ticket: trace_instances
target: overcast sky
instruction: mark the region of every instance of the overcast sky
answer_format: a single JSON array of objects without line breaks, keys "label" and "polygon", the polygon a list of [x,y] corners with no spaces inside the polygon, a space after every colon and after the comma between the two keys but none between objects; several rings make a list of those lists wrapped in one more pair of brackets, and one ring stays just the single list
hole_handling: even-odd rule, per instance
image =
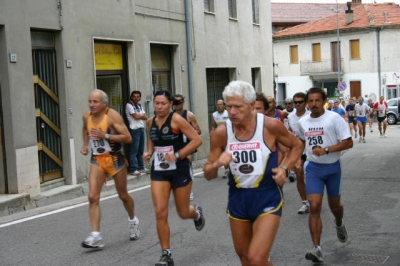
[{"label": "overcast sky", "polygon": [[[271,2],[288,3],[330,3],[336,3],[336,0],[271,0]],[[393,3],[400,4],[400,0],[362,0],[362,3],[366,4],[375,3],[373,2],[380,3],[390,2]],[[337,0],[339,4],[340,3],[345,3],[349,1],[351,2],[351,0]]]}]

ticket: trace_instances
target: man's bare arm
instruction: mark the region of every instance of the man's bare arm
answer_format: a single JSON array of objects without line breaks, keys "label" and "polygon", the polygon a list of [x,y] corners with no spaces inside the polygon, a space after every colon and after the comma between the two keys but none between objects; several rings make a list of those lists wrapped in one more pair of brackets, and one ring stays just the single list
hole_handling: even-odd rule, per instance
[{"label": "man's bare arm", "polygon": [[197,133],[199,135],[201,135],[201,130],[199,125],[198,124],[197,120],[195,116],[192,112],[188,112],[188,119],[189,123],[190,123]]},{"label": "man's bare arm", "polygon": [[225,126],[223,125],[215,129],[211,137],[210,150],[207,160],[203,168],[204,173],[204,177],[208,180],[215,179],[218,175],[218,169],[222,166],[227,166],[232,159],[232,155],[226,152],[224,152],[227,139]]},{"label": "man's bare arm", "polygon": [[210,133],[213,132],[216,127],[216,123],[214,119],[213,115],[211,115],[211,120],[210,129]]},{"label": "man's bare arm", "polygon": [[[114,142],[123,143],[131,143],[132,139],[130,134],[122,118],[119,113],[112,109],[110,109],[108,119],[109,125],[113,126],[111,127],[119,134],[110,134],[109,140]],[[105,131],[104,134],[105,136]]]}]

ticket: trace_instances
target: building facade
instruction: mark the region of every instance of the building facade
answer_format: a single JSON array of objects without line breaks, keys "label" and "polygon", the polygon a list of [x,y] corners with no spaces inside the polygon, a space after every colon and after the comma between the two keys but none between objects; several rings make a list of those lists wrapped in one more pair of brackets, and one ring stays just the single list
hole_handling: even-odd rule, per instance
[{"label": "building facade", "polygon": [[269,1],[247,0],[213,1],[168,0],[164,1],[150,0],[85,0],[55,1],[51,0],[21,1],[5,0],[0,3],[0,63],[1,115],[0,194],[12,194],[27,193],[32,197],[38,196],[43,191],[54,187],[81,183],[89,172],[89,158],[81,155],[79,151],[82,145],[82,115],[88,108],[88,95],[95,88],[104,90],[109,96],[109,105],[124,115],[124,109],[131,90],[141,90],[142,102],[148,114],[153,114],[152,96],[157,89],[166,89],[186,96],[186,108],[194,111],[204,132],[201,136],[204,144],[198,151],[198,159],[206,158],[209,147],[209,116],[215,109],[215,101],[220,98],[223,88],[232,80],[241,79],[252,83],[258,91],[272,91],[272,49],[270,5]]},{"label": "building facade", "polygon": [[275,73],[278,94],[291,96],[298,91],[304,91],[313,86],[320,86],[326,89],[329,98],[343,97],[346,99],[367,94],[375,101],[381,94],[388,98],[399,97],[399,80],[395,77],[400,70],[399,60],[400,56],[396,45],[400,39],[400,6],[392,4],[354,4],[346,10],[336,14],[277,32],[273,36],[273,41]]}]

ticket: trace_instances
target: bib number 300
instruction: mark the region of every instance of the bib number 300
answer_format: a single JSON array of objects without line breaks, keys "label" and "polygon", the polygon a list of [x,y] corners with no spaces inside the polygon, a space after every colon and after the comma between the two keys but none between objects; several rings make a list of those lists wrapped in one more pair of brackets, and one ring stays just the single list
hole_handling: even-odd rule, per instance
[{"label": "bib number 300", "polygon": [[235,159],[235,163],[253,163],[257,161],[257,156],[255,151],[253,150],[244,150],[242,151],[235,151],[234,150],[233,155]]}]

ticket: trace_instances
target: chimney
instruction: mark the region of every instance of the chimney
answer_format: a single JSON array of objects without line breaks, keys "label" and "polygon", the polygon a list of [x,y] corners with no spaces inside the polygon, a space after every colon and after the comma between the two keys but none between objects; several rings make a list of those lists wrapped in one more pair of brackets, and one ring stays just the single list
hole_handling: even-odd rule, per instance
[{"label": "chimney", "polygon": [[385,25],[386,24],[390,24],[391,22],[390,23],[388,19],[389,13],[387,12],[383,12],[384,18]]},{"label": "chimney", "polygon": [[[346,21],[346,25],[348,25],[352,23],[353,21],[353,10],[351,10],[352,2],[347,2],[347,6],[348,8],[345,12]],[[356,1],[358,0],[354,0],[353,0],[353,4]],[[359,0],[360,1],[362,0]]]}]

